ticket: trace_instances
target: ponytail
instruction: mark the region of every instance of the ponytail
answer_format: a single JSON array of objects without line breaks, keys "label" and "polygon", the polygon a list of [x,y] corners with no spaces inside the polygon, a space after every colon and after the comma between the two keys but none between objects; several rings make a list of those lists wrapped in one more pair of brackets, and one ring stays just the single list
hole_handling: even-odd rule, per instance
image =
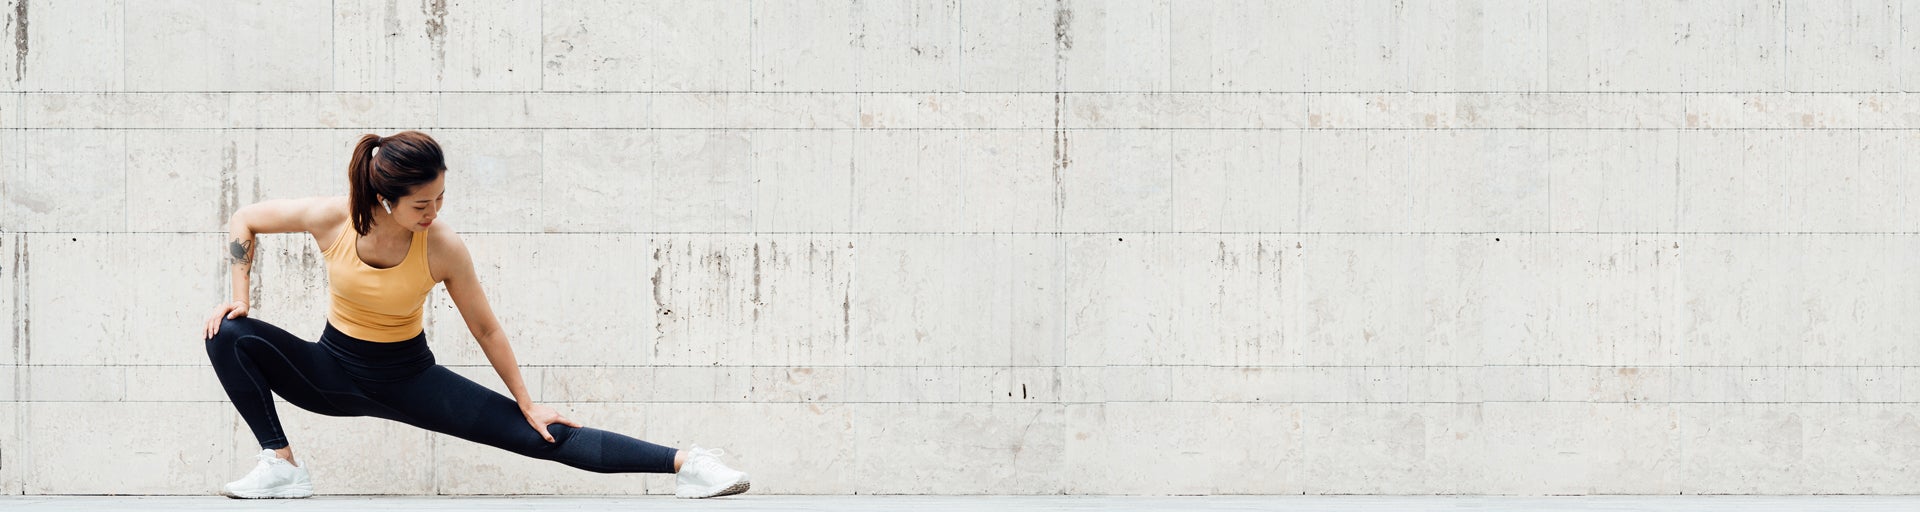
[{"label": "ponytail", "polygon": [[351,218],[354,229],[360,235],[364,236],[370,231],[372,223],[372,208],[378,199],[374,179],[374,150],[380,145],[381,136],[368,134],[361,137],[354,148],[349,167],[349,195]]},{"label": "ponytail", "polygon": [[381,200],[395,201],[412,193],[412,188],[434,181],[446,170],[441,149],[435,140],[423,133],[409,130],[385,138],[372,134],[363,135],[354,148],[348,169],[350,213],[352,224],[357,233],[363,236],[370,232],[373,222],[373,211]]}]

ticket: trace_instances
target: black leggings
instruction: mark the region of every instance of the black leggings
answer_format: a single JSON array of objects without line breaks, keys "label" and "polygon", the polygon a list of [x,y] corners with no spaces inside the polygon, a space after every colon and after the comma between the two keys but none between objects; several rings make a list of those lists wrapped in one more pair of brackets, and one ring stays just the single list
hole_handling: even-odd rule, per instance
[{"label": "black leggings", "polygon": [[396,421],[524,455],[601,473],[673,473],[675,450],[609,431],[554,423],[547,427],[555,442],[549,443],[527,422],[516,401],[435,364],[423,334],[404,342],[378,343],[355,339],[327,326],[318,343],[308,342],[268,323],[248,317],[224,320],[217,334],[206,342],[207,352],[222,386],[264,449],[279,449],[289,445],[268,390],[302,409],[328,416],[370,416]]}]

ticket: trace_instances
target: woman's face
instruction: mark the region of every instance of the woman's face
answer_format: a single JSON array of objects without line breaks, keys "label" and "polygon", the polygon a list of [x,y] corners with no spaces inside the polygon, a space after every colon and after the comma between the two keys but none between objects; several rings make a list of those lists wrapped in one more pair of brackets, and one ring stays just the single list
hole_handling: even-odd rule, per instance
[{"label": "woman's face", "polygon": [[422,232],[427,230],[444,204],[445,182],[446,173],[442,173],[440,177],[429,183],[416,187],[410,195],[401,198],[392,205],[392,217],[395,222],[414,232]]}]

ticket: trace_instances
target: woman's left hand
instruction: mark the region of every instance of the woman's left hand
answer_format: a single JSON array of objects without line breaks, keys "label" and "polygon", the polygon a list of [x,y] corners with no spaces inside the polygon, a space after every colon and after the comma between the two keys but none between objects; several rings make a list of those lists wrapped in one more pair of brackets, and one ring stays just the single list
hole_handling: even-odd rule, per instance
[{"label": "woman's left hand", "polygon": [[524,415],[532,427],[549,443],[556,442],[548,431],[547,425],[557,423],[577,428],[583,425],[566,418],[550,408],[539,404],[531,404],[522,408]]}]

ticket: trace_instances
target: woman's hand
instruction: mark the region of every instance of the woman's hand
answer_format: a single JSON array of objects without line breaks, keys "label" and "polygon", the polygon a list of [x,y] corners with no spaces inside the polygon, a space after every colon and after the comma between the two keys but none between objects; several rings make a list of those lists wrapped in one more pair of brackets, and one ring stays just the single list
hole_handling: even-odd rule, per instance
[{"label": "woman's hand", "polygon": [[556,442],[548,431],[547,425],[557,423],[577,428],[583,425],[564,417],[550,408],[539,404],[531,404],[522,408],[523,413],[532,427],[549,443]]},{"label": "woman's hand", "polygon": [[203,340],[210,340],[218,331],[220,325],[224,319],[230,319],[247,316],[248,306],[244,301],[233,301],[217,306],[206,322]]}]

